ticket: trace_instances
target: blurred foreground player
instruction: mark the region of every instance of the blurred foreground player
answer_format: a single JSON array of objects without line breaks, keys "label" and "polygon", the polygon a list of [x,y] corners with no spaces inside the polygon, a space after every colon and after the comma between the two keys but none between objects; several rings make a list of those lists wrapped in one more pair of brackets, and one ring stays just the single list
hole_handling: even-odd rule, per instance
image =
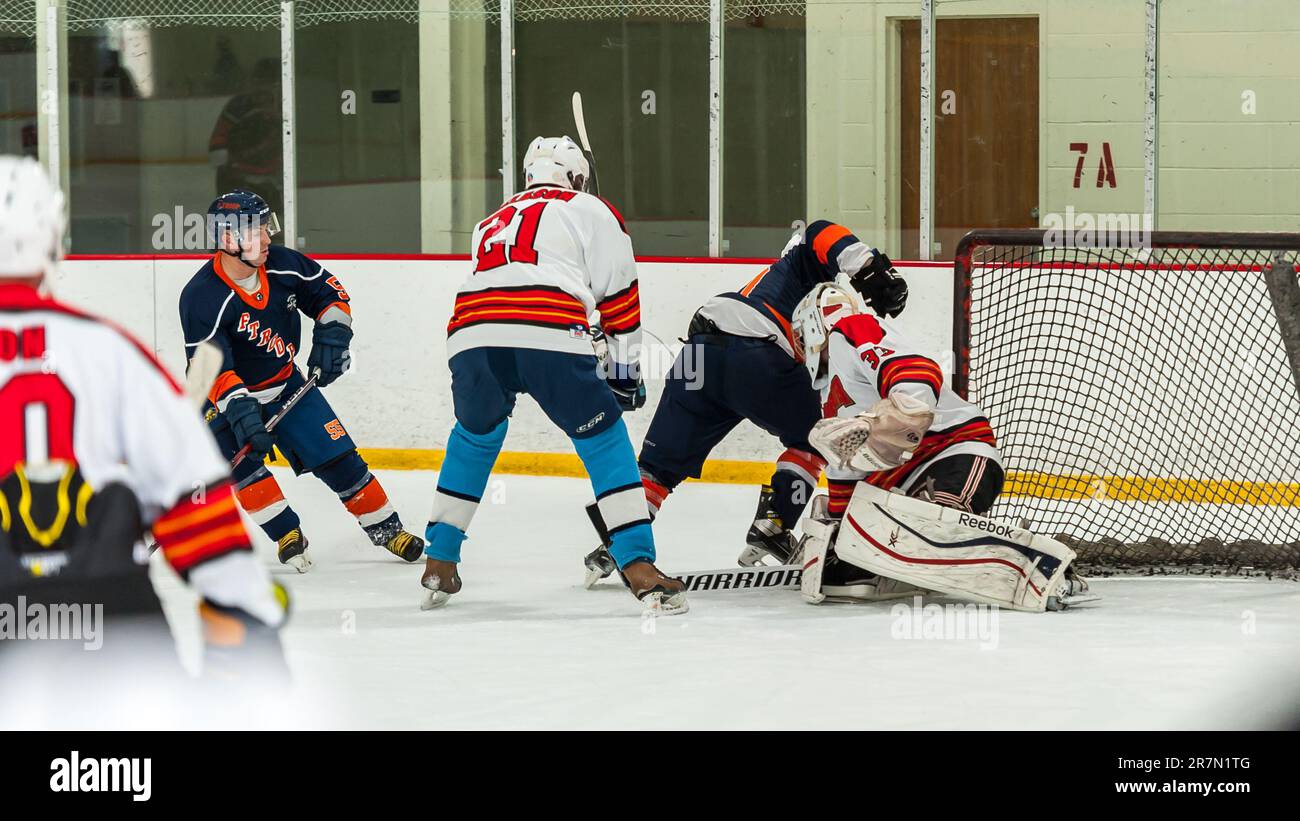
[{"label": "blurred foreground player", "polygon": [[871,311],[846,282],[818,284],[794,309],[795,353],[820,393],[822,418],[811,431],[810,442],[828,461],[829,504],[805,522],[803,594],[814,603],[827,597],[873,599],[930,590],[970,600],[1038,612],[1073,591],[1072,550],[1053,540],[981,518],[1001,493],[1004,475],[994,433],[982,409],[953,393],[937,358],[910,341],[897,325]]},{"label": "blurred foreground player", "polygon": [[[238,658],[284,666],[277,631],[285,619],[287,597],[256,560],[234,503],[227,462],[220,457],[198,414],[177,385],[140,343],[116,326],[54,300],[39,290],[63,253],[64,199],[34,160],[0,156],[0,602],[19,610],[102,605],[104,647],[98,652],[65,654],[78,689],[86,690],[85,665],[117,665],[149,680],[144,659],[180,671],[168,626],[148,575],[148,555],[139,540],[150,525],[166,560],[200,596],[209,673]],[[58,642],[0,642],[0,645],[41,644],[43,651]]]},{"label": "blurred foreground player", "polygon": [[[601,515],[611,535],[610,555],[632,593],[663,614],[684,612],[687,607],[682,581],[664,576],[654,565],[655,550],[644,491],[622,412],[643,406],[646,392],[639,373],[640,310],[636,269],[631,242],[618,213],[605,201],[584,191],[591,172],[585,155],[568,137],[534,139],[523,160],[527,188],[478,225],[473,234],[473,270],[457,295],[447,342],[456,423],[450,435],[426,535],[425,609],[441,606],[462,587],[457,568],[463,542],[507,432],[508,420],[519,393],[527,393],[571,440],[589,475]],[[598,311],[608,346],[606,374],[601,375],[587,318]]]},{"label": "blurred foreground player", "polygon": [[[652,516],[686,477],[698,477],[711,450],[744,419],[779,438],[785,448],[768,483],[761,488],[757,512],[746,537],[747,547],[738,560],[742,566],[757,565],[769,554],[781,564],[790,560],[794,549],[793,529],[818,483],[825,463],[808,442],[808,432],[821,417],[817,394],[796,358],[797,341],[791,329],[791,312],[809,290],[842,274],[883,314],[898,315],[906,305],[907,287],[887,256],[863,243],[845,227],[820,219],[792,238],[780,258],[738,291],[716,295],[699,309],[690,323],[686,345],[668,376],[639,457],[640,471]],[[612,570],[603,547],[586,557],[588,588]],[[695,356],[694,368],[685,367],[685,356]]]},{"label": "blurred foreground player", "polygon": [[[246,444],[250,455],[234,468],[238,500],[247,513],[277,545],[279,561],[305,573],[312,563],[300,521],[263,461],[277,445],[297,474],[311,472],[333,490],[372,541],[408,562],[418,561],[425,544],[404,529],[385,492],[357,451],[355,444],[320,390],[347,371],[352,332],[350,299],[339,280],[305,255],[270,242],[280,225],[267,203],[253,192],[238,190],[219,196],[209,208],[209,231],[217,252],[191,279],[180,295],[180,313],[188,357],[205,341],[218,347],[224,356],[221,372],[209,393],[206,416],[221,451],[229,460]],[[301,312],[315,320],[307,366],[318,381],[281,420],[272,435],[265,424],[306,381],[294,362],[301,339]]]}]

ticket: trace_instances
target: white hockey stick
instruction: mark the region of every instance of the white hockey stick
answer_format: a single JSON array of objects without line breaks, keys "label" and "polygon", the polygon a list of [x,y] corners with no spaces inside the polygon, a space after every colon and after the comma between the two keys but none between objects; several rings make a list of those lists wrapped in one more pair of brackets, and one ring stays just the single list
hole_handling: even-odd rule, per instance
[{"label": "white hockey stick", "polygon": [[196,407],[201,408],[213,383],[220,374],[223,357],[221,350],[215,345],[209,342],[204,342],[199,344],[188,364],[184,384],[184,394]]},{"label": "white hockey stick", "polygon": [[591,187],[594,193],[599,195],[599,186],[595,160],[586,128],[582,100],[580,92],[575,91],[572,96],[573,114],[581,146],[588,156],[591,174]]}]

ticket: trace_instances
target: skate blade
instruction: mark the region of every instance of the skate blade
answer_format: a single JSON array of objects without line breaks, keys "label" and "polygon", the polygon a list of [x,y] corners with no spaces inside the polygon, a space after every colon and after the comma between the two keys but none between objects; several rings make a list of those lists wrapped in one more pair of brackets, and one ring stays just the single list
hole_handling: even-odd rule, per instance
[{"label": "skate blade", "polygon": [[584,578],[583,585],[584,589],[591,590],[601,581],[606,578],[611,574],[605,572],[599,568],[587,568]]},{"label": "skate blade", "polygon": [[421,611],[426,611],[439,608],[445,605],[452,595],[444,591],[431,591],[427,592],[420,605]]},{"label": "skate blade", "polygon": [[793,557],[788,561],[783,561],[776,555],[762,548],[751,546],[747,546],[737,559],[738,567],[764,567],[798,563],[798,559]]},{"label": "skate blade", "polygon": [[642,600],[646,605],[645,612],[654,616],[668,616],[684,614],[689,611],[689,605],[684,592],[668,595],[662,592],[655,592],[646,595]]},{"label": "skate blade", "polygon": [[1081,593],[1072,595],[1060,597],[1053,596],[1048,598],[1046,608],[1048,611],[1059,612],[1073,607],[1079,605],[1098,601],[1102,598],[1100,595],[1089,593]]},{"label": "skate blade", "polygon": [[300,574],[306,573],[314,564],[306,552],[298,555],[285,560],[282,563],[294,569]]}]

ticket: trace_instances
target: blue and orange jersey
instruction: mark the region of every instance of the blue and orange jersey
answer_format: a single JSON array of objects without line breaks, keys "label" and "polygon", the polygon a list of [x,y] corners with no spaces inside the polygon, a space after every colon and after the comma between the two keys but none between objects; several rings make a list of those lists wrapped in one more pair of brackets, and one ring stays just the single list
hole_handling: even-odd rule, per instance
[{"label": "blue and orange jersey", "polygon": [[834,280],[839,273],[855,274],[871,260],[878,251],[867,246],[845,227],[826,220],[818,220],[807,227],[801,242],[790,244],[783,256],[737,291],[720,294],[707,302],[701,309],[701,314],[714,322],[721,331],[736,335],[765,338],[770,337],[792,356],[795,346],[791,318],[796,305],[817,284]]},{"label": "blue and orange jersey", "polygon": [[257,271],[257,289],[250,294],[233,281],[225,270],[226,256],[218,251],[191,279],[180,294],[180,314],[188,359],[203,341],[214,343],[223,353],[223,367],[209,394],[209,401],[223,412],[228,401],[236,395],[251,394],[264,401],[272,400],[294,370],[294,358],[301,345],[301,313],[318,321],[323,315],[350,323],[349,296],[337,278],[303,254],[281,246],[271,246],[265,265]]}]

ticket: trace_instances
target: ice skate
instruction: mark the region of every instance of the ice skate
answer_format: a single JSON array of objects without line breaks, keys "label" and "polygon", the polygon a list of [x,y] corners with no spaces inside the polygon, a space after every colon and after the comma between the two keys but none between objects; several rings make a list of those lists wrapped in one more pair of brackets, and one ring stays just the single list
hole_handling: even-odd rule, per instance
[{"label": "ice skate", "polygon": [[584,560],[586,571],[584,582],[584,589],[591,589],[602,580],[613,574],[618,569],[606,546],[601,545],[586,556]]},{"label": "ice skate", "polygon": [[739,556],[737,562],[741,567],[752,567],[764,564],[765,558],[770,556],[779,565],[795,563],[798,543],[792,532],[785,527],[781,519],[772,508],[773,489],[765,484],[761,490],[757,512],[746,536],[746,547]]},{"label": "ice skate", "polygon": [[685,584],[679,579],[667,577],[648,559],[638,559],[625,566],[620,572],[624,582],[635,596],[647,604],[647,611],[662,615],[675,615],[687,612],[689,607],[685,594]]},{"label": "ice skate", "polygon": [[305,573],[312,567],[313,563],[306,551],[309,545],[308,541],[300,528],[295,528],[279,539],[277,553],[280,562],[293,568],[299,573]]},{"label": "ice skate", "polygon": [[408,562],[416,562],[423,553],[425,545],[422,539],[404,530],[400,518],[394,512],[383,521],[364,528],[372,543],[387,550],[394,555]]},{"label": "ice skate", "polygon": [[1076,605],[1100,600],[1100,596],[1091,592],[1086,579],[1079,575],[1073,566],[1069,566],[1066,570],[1058,588],[1054,594],[1048,597],[1045,608],[1049,611],[1061,611]]},{"label": "ice skate", "polygon": [[408,562],[416,562],[423,554],[425,544],[422,539],[402,529],[383,545],[388,551]]},{"label": "ice skate", "polygon": [[879,575],[839,559],[832,548],[825,557],[825,567],[822,573],[821,591],[829,600],[846,602],[886,600],[925,592],[915,586]]},{"label": "ice skate", "polygon": [[420,583],[428,592],[421,604],[421,610],[427,610],[438,608],[446,604],[451,595],[461,591],[462,584],[455,562],[446,561],[429,558],[426,562],[425,570]]}]

